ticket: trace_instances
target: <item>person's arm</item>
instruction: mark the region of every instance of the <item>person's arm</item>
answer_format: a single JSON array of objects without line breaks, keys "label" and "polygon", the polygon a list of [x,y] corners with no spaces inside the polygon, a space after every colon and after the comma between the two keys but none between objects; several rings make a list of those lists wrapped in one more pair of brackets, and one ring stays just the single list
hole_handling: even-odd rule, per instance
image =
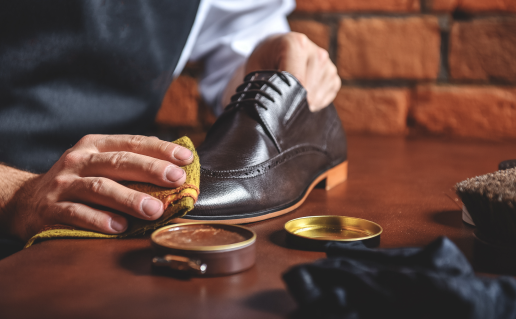
[{"label": "person's arm", "polygon": [[236,1],[232,0],[213,0],[206,15],[206,19],[198,35],[190,56],[190,60],[203,60],[205,64],[205,73],[200,83],[200,90],[205,100],[213,106],[216,114],[220,114],[228,103],[236,88],[242,81],[245,75],[252,71],[267,69],[284,70],[294,75],[307,90],[307,97],[310,108],[314,111],[327,106],[335,97],[340,87],[341,82],[335,66],[329,58],[328,52],[317,46],[304,35],[290,31],[286,17],[295,8],[295,2],[290,0]]},{"label": "person's arm", "polygon": [[285,16],[295,8],[295,0],[263,0],[257,1],[249,0],[245,1],[239,0],[211,0],[206,11],[205,19],[196,38],[195,43],[189,56],[190,61],[202,60],[204,65],[204,73],[199,84],[199,89],[204,100],[213,107],[216,116],[222,113],[227,101],[234,91],[229,90],[229,95],[223,103],[223,97],[226,87],[236,87],[243,80],[245,69],[244,65],[256,46],[262,41],[272,35],[290,32]]},{"label": "person's arm", "polygon": [[289,72],[297,78],[307,91],[307,101],[311,111],[317,111],[329,105],[335,98],[341,86],[341,81],[338,75],[336,67],[330,59],[327,51],[319,47],[303,34],[294,32],[290,32],[285,34],[272,36],[263,41],[253,52],[249,58],[245,66],[236,71],[234,76],[227,87],[223,96],[228,99],[223,101],[225,106],[229,101],[230,96],[235,92],[238,80],[242,81],[242,73],[248,74],[253,71],[272,69]]},{"label": "person's arm", "polygon": [[0,234],[11,237],[17,237],[13,234],[15,233],[12,217],[12,214],[7,213],[10,212],[15,211],[15,202],[13,198],[21,193],[23,185],[28,181],[38,176],[32,173],[23,171],[1,164],[0,165]]},{"label": "person's arm", "polygon": [[87,135],[74,146],[65,152],[47,173],[37,175],[11,168],[4,165],[0,165],[0,235],[12,237],[26,241],[46,225],[64,224],[109,234],[122,233],[127,227],[127,220],[121,215],[114,212],[121,212],[145,220],[155,220],[163,214],[162,202],[146,194],[132,190],[116,182],[126,180],[151,183],[163,187],[174,188],[183,184],[186,178],[185,172],[179,167],[191,163],[193,159],[192,152],[178,145],[151,137],[127,135]]}]

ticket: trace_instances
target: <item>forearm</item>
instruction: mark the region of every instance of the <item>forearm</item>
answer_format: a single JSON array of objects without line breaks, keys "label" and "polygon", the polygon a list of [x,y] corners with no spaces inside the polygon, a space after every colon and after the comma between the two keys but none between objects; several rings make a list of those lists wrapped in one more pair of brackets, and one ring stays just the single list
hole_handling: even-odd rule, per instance
[{"label": "forearm", "polygon": [[16,196],[20,191],[21,187],[25,184],[25,182],[37,176],[36,174],[20,170],[1,164],[0,165],[0,237],[11,236],[11,221],[15,208],[14,200]]}]

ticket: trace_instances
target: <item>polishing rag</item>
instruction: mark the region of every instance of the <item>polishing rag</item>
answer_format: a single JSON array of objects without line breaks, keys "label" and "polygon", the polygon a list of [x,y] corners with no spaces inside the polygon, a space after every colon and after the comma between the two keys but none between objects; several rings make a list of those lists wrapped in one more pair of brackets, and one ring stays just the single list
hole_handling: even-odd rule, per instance
[{"label": "polishing rag", "polygon": [[445,237],[441,237],[423,248],[369,249],[360,243],[349,245],[342,243],[330,243],[327,248],[328,258],[308,264],[293,267],[283,277],[290,292],[299,305],[298,314],[300,318],[332,318],[355,319],[390,318],[440,318],[497,319],[516,318],[516,279],[509,277],[488,278],[476,275],[468,261],[455,244]]},{"label": "polishing rag", "polygon": [[146,221],[130,216],[126,216],[129,221],[129,227],[124,233],[115,235],[104,234],[64,225],[57,225],[47,226],[41,231],[35,235],[26,243],[25,248],[30,247],[35,241],[56,238],[122,238],[140,235],[168,224],[175,218],[182,217],[192,210],[199,194],[200,174],[200,165],[199,158],[191,141],[188,137],[182,137],[172,143],[182,146],[191,150],[194,156],[192,163],[183,167],[186,173],[186,180],[183,185],[175,189],[169,189],[145,183],[133,182],[124,182],[123,185],[130,188],[150,195],[162,201],[165,209],[163,214],[159,219],[152,221]]}]

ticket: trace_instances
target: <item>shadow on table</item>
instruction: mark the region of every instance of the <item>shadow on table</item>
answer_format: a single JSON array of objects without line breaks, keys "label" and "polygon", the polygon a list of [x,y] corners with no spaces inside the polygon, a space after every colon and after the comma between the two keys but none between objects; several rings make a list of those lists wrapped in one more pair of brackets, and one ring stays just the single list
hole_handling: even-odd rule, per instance
[{"label": "shadow on table", "polygon": [[479,272],[492,274],[516,276],[516,248],[496,245],[491,244],[481,239],[474,234],[476,228],[462,221],[462,211],[457,210],[447,211],[437,212],[432,215],[433,220],[439,224],[456,228],[461,228],[465,230],[465,236],[452,238],[454,242],[465,255],[473,267],[475,271]]},{"label": "shadow on table", "polygon": [[488,242],[481,238],[476,234],[474,234],[473,260],[472,264],[475,270],[480,272],[501,275],[516,276],[516,247],[512,246],[506,246],[493,244]]},{"label": "shadow on table", "polygon": [[282,289],[272,289],[257,293],[253,295],[244,301],[245,306],[252,309],[290,318],[296,318],[293,317],[296,307],[296,303],[286,290]]},{"label": "shadow on table", "polygon": [[129,251],[123,254],[120,259],[120,264],[123,268],[128,270],[139,276],[146,275],[151,275],[152,273],[151,261],[153,256],[153,252],[151,248],[145,248]]},{"label": "shadow on table", "polygon": [[23,249],[24,244],[18,241],[7,239],[0,238],[0,260],[9,256]]},{"label": "shadow on table", "polygon": [[288,238],[287,233],[283,228],[274,232],[269,236],[269,240],[273,243],[283,248],[299,250],[306,251],[315,251],[319,252],[324,251],[324,247],[318,246],[305,245],[294,242]]},{"label": "shadow on table", "polygon": [[443,211],[437,212],[432,215],[432,219],[437,223],[441,225],[447,226],[455,228],[461,228],[465,225],[468,227],[472,227],[462,221],[462,211],[458,210],[450,210],[446,211]]},{"label": "shadow on table", "polygon": [[281,247],[284,248],[292,248],[287,245],[286,238],[286,232],[284,229],[280,229],[280,230],[275,231],[269,236],[269,240],[276,245]]},{"label": "shadow on table", "polygon": [[128,252],[122,255],[119,262],[122,268],[126,269],[130,271],[134,274],[138,276],[160,276],[169,277],[181,280],[188,280],[193,277],[189,274],[184,272],[180,272],[164,267],[156,267],[152,266],[152,259],[154,255],[152,248],[142,248],[144,249],[139,249]]}]

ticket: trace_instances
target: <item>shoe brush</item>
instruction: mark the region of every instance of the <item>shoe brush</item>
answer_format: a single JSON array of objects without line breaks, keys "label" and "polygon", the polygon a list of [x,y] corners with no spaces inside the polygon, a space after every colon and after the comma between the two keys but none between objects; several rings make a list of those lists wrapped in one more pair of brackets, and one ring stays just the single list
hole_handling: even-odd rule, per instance
[{"label": "shoe brush", "polygon": [[455,190],[457,194],[461,199],[477,228],[477,236],[490,243],[498,245],[511,246],[516,246],[516,168],[509,168],[492,173],[467,179],[455,185]]}]

